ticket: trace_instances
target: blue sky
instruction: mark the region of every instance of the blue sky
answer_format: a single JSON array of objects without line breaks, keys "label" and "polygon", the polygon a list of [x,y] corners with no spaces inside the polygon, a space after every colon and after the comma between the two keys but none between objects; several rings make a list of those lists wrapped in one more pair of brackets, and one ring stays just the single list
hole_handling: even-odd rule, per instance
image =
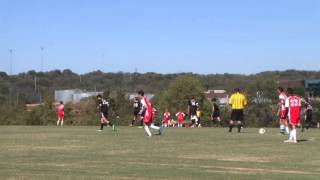
[{"label": "blue sky", "polygon": [[136,69],[140,72],[174,73],[179,72],[191,72],[204,74],[215,73],[233,73],[250,74],[270,70],[284,70],[288,69],[311,70],[320,70],[320,1],[315,0],[150,0],[7,0],[0,0],[0,71],[10,72],[9,49],[13,49],[13,73],[25,72],[33,69],[37,71],[41,71],[41,52],[40,47],[44,46],[44,71],[56,69],[69,69],[78,73],[87,73],[97,69],[107,72],[132,72]]}]

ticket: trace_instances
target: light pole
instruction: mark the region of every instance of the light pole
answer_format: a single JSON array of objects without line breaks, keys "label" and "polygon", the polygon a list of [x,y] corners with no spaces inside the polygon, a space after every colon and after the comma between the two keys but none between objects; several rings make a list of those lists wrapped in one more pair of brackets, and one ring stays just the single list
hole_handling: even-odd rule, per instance
[{"label": "light pole", "polygon": [[9,49],[10,57],[10,74],[11,76],[13,72],[12,71],[13,66],[12,68],[13,64],[12,60],[13,62],[12,57],[13,53],[13,49]]},{"label": "light pole", "polygon": [[42,46],[40,47],[41,51],[41,72],[43,72],[44,68],[44,47]]}]

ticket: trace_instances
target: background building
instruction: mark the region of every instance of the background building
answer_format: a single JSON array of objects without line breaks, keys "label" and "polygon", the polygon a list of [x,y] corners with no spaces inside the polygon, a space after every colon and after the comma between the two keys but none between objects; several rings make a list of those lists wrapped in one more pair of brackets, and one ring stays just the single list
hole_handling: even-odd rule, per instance
[{"label": "background building", "polygon": [[94,96],[98,96],[96,95],[101,94],[104,92],[90,91],[86,91],[78,89],[70,89],[68,90],[59,90],[55,91],[55,102],[59,102],[62,101],[65,103],[71,102],[74,103],[80,102],[82,99]]}]

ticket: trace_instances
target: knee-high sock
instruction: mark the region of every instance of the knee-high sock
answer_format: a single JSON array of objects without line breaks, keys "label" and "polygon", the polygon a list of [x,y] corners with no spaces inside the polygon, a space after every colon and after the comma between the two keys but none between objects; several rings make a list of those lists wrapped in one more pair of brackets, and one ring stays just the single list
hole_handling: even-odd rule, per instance
[{"label": "knee-high sock", "polygon": [[241,130],[242,124],[238,124],[237,126],[238,128],[238,132],[242,131]]},{"label": "knee-high sock", "polygon": [[61,122],[61,126],[63,126],[64,121],[62,119]]},{"label": "knee-high sock", "polygon": [[59,120],[57,120],[57,126],[59,126]]},{"label": "knee-high sock", "polygon": [[292,129],[289,133],[289,140],[293,141],[293,131]]},{"label": "knee-high sock", "polygon": [[285,129],[287,134],[291,133],[290,132],[289,127],[287,125]]},{"label": "knee-high sock", "polygon": [[232,124],[230,124],[229,127],[229,132],[231,132],[234,125]]},{"label": "knee-high sock", "polygon": [[152,136],[151,132],[150,131],[148,126],[144,126],[145,131],[147,132],[148,136]]},{"label": "knee-high sock", "polygon": [[297,134],[296,129],[293,129],[292,132],[293,141],[296,142],[297,140],[297,136],[296,138]]}]

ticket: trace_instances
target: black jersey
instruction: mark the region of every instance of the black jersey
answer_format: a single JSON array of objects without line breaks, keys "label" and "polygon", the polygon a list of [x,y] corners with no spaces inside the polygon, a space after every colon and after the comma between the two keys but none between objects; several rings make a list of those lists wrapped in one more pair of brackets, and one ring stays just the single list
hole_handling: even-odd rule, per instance
[{"label": "black jersey", "polygon": [[198,103],[195,99],[191,99],[191,101],[190,99],[188,103],[189,109],[190,116],[191,115],[196,115],[196,112],[198,108]]},{"label": "black jersey", "polygon": [[220,117],[220,111],[219,107],[215,102],[213,105],[212,113],[212,117],[215,118]]},{"label": "black jersey", "polygon": [[215,102],[213,105],[214,108],[213,113],[219,113],[220,111],[219,107]]},{"label": "black jersey", "polygon": [[135,111],[140,111],[141,109],[141,104],[140,100],[135,100],[133,104],[134,111],[137,112]]},{"label": "black jersey", "polygon": [[312,121],[312,106],[308,103],[307,102],[305,106],[306,110],[306,121]]},{"label": "black jersey", "polygon": [[101,112],[106,113],[108,113],[109,106],[109,102],[103,99],[102,99],[98,101],[98,105]]}]

